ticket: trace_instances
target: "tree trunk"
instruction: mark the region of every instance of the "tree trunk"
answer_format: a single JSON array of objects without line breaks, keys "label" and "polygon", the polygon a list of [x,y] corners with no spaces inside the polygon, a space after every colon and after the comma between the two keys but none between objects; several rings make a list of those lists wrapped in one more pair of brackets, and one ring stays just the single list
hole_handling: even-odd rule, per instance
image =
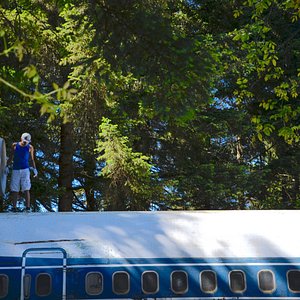
[{"label": "tree trunk", "polygon": [[60,148],[59,169],[59,176],[58,183],[60,192],[58,208],[59,211],[72,211],[73,193],[72,186],[72,182],[74,177],[73,166],[73,123],[66,123],[61,125],[61,144]]},{"label": "tree trunk", "polygon": [[87,205],[87,210],[90,211],[96,211],[97,209],[96,203],[95,202],[94,191],[92,187],[88,188],[85,189],[85,190]]}]

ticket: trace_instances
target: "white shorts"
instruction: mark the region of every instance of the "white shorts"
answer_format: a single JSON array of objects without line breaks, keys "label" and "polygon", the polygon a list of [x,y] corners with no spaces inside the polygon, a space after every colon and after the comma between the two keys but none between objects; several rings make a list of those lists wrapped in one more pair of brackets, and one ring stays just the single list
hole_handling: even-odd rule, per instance
[{"label": "white shorts", "polygon": [[28,167],[27,169],[15,170],[12,171],[11,181],[10,186],[11,191],[14,192],[19,192],[21,187],[21,191],[23,192],[31,189],[30,173],[30,169]]}]

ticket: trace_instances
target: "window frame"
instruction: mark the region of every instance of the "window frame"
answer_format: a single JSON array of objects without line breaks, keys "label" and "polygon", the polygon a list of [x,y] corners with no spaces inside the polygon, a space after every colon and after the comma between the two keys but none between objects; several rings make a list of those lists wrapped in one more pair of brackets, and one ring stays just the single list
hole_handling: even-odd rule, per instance
[{"label": "window frame", "polygon": [[[266,294],[272,294],[277,288],[276,284],[276,280],[275,275],[273,271],[269,269],[265,269],[261,270],[257,272],[257,276],[258,286],[260,291]],[[275,287],[271,290],[263,290],[261,287],[261,283],[259,279],[259,274],[263,272],[270,272],[272,274],[273,280],[273,285]]]},{"label": "window frame", "polygon": [[0,295],[0,299],[7,297],[9,289],[9,276],[6,274],[0,274],[0,277],[2,277],[6,279],[6,283],[4,291],[5,293],[2,295]]},{"label": "window frame", "polygon": [[[173,293],[177,295],[181,295],[187,293],[189,289],[189,284],[188,273],[186,271],[182,270],[175,270],[171,272],[170,277],[171,289]],[[182,292],[178,292],[174,291],[173,286],[173,282],[172,277],[174,273],[176,273],[177,272],[184,273],[186,276],[187,284],[186,289]]]},{"label": "window frame", "polygon": [[288,275],[291,271],[295,271],[300,273],[300,270],[298,269],[291,269],[287,271],[286,275],[287,279],[287,283],[289,291],[293,293],[300,293],[300,289],[296,291],[291,289],[290,286],[289,278]]},{"label": "window frame", "polygon": [[[101,272],[97,272],[91,271],[87,273],[85,277],[85,290],[86,294],[93,296],[96,296],[102,294],[104,289],[104,278],[102,273]],[[100,275],[101,279],[101,288],[100,292],[96,293],[90,293],[88,289],[88,278],[91,274],[95,274]]]},{"label": "window frame", "polygon": [[[242,293],[246,291],[247,289],[246,273],[244,271],[236,269],[237,270],[231,270],[228,275],[229,283],[230,290],[234,293]],[[239,290],[237,291],[233,290],[231,284],[232,280],[231,279],[231,274],[234,272],[239,272],[243,274],[244,284],[244,288],[243,290]]]},{"label": "window frame", "polygon": [[[128,272],[124,271],[117,271],[113,273],[112,279],[112,283],[113,293],[117,295],[125,295],[129,293],[130,291],[130,274]],[[128,287],[127,291],[122,293],[116,292],[115,287],[115,278],[116,274],[120,274],[118,273],[123,273],[127,275],[128,281]]]},{"label": "window frame", "polygon": [[[216,292],[218,289],[218,284],[217,273],[215,271],[211,270],[204,270],[199,273],[199,278],[200,288],[203,293],[210,294],[216,293]],[[207,273],[205,272],[209,272],[214,274],[215,278],[215,289],[211,291],[205,291],[202,286],[202,282],[201,277],[203,273]]]},{"label": "window frame", "polygon": [[[53,289],[52,278],[51,274],[44,272],[37,274],[36,278],[35,279],[35,294],[39,297],[47,297],[52,294]],[[47,294],[42,294],[38,293],[38,280],[40,276],[44,276],[42,275],[47,275],[49,277],[50,281],[49,293]]]},{"label": "window frame", "polygon": [[[148,270],[149,271],[144,271],[141,276],[142,290],[144,294],[154,294],[158,293],[160,288],[159,283],[159,275],[156,271]],[[146,292],[144,289],[144,284],[143,277],[145,273],[154,273],[156,274],[157,284],[157,288],[155,292]]]},{"label": "window frame", "polygon": [[32,279],[31,275],[27,273],[27,274],[24,275],[22,280],[23,280],[24,297],[25,299],[29,299],[31,295],[31,283]]}]

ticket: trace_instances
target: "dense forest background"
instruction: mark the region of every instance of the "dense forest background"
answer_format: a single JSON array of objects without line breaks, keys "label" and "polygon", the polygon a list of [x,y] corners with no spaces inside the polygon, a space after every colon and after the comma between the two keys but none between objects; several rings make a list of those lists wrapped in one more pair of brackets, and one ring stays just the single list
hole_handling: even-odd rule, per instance
[{"label": "dense forest background", "polygon": [[[11,157],[10,144],[18,140],[23,132],[31,132],[39,176],[32,179],[32,205],[34,210],[62,211],[81,210],[151,210],[204,209],[300,209],[300,110],[299,89],[300,67],[300,2],[295,0],[64,0],[0,0],[0,136],[4,138]],[[8,192],[0,201],[0,211],[9,210],[10,200]]]}]

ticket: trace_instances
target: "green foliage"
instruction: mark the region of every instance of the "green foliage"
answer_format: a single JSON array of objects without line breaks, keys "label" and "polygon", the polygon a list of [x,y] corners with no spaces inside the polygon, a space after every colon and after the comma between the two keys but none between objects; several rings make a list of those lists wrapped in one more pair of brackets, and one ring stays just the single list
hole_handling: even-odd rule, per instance
[{"label": "green foliage", "polygon": [[[296,68],[299,57],[300,45],[296,37],[298,28],[294,23],[299,13],[299,4],[295,1],[285,1],[281,2],[270,0],[258,1],[245,1],[244,6],[239,11],[235,13],[235,17],[241,19],[241,26],[228,33],[228,35],[234,43],[229,45],[230,49],[233,49],[234,60],[231,59],[234,65],[230,67],[238,78],[237,81],[237,87],[234,92],[240,104],[259,103],[259,107],[264,108],[265,121],[257,127],[259,138],[268,137],[273,132],[284,138],[287,143],[299,142],[299,131],[297,128],[299,116],[299,112],[296,98],[298,97],[299,79],[298,72]],[[276,119],[276,124],[270,124]],[[258,116],[261,112],[258,109]],[[292,129],[287,131],[287,127]],[[248,17],[247,21],[244,20]]]},{"label": "green foliage", "polygon": [[[126,209],[130,209],[142,208],[146,209],[152,194],[150,186],[151,174],[151,164],[149,164],[149,158],[141,153],[135,152],[132,149],[129,145],[129,141],[127,137],[121,135],[118,129],[118,126],[111,124],[110,120],[104,117],[100,126],[99,142],[98,140],[96,151],[100,154],[98,158],[99,161],[104,162],[105,166],[102,168],[101,175],[109,179],[111,192],[117,189],[123,192],[123,203],[121,204],[121,208]],[[144,199],[145,203],[138,203],[138,199]],[[119,202],[115,207],[112,208],[118,209],[120,204]]]},{"label": "green foliage", "polygon": [[18,0],[1,4],[0,28],[0,135],[13,142],[24,129],[31,132],[39,150],[38,161],[42,176],[34,182],[33,191],[40,206],[52,211],[58,203],[77,210],[140,209],[234,209],[257,208],[299,208],[299,202],[299,46],[299,1],[252,0],[246,1],[227,0],[191,1],[156,0],[132,1]]},{"label": "green foliage", "polygon": [[[19,87],[16,85],[11,83],[3,78],[6,72],[2,73],[3,77],[0,76],[0,82],[18,93],[26,99],[24,100],[29,100],[29,104],[35,102],[39,104],[41,108],[41,115],[47,113],[49,117],[47,122],[53,121],[59,111],[64,118],[66,118],[63,108],[63,104],[59,110],[59,106],[53,103],[53,96],[56,96],[56,99],[62,101],[69,101],[73,97],[76,92],[76,90],[72,88],[69,89],[69,82],[67,81],[62,88],[59,88],[57,84],[54,83],[54,90],[47,93],[43,93],[39,91],[40,77],[35,66],[31,64],[29,64],[22,69],[25,81],[28,79],[27,85],[31,88],[32,84],[34,87],[34,92],[26,92],[27,87]],[[22,62],[24,55],[25,49],[23,46],[24,42],[22,42],[17,39],[12,46],[8,47],[4,30],[1,35],[3,39],[4,43],[4,49],[0,54],[9,58],[13,55],[17,58],[19,62]]]}]

